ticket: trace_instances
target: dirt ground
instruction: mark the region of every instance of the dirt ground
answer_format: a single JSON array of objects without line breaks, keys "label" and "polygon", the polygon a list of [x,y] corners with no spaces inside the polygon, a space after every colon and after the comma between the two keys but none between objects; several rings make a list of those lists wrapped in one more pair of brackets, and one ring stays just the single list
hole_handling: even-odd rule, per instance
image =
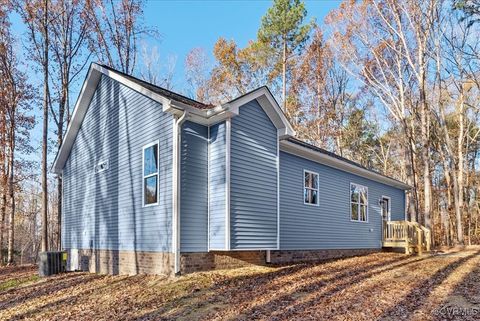
[{"label": "dirt ground", "polygon": [[81,273],[69,273],[41,279],[36,276],[36,267],[30,266],[0,268],[0,320],[164,320],[454,320],[480,320],[480,250],[473,249],[423,256],[410,256],[394,253],[381,253],[315,264],[302,264],[280,267],[257,267],[190,274],[172,279],[150,276],[110,276]]}]

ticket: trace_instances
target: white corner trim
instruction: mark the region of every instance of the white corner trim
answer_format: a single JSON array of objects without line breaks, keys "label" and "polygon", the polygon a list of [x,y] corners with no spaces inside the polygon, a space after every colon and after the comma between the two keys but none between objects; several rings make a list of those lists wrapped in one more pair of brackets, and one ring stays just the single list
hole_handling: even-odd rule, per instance
[{"label": "white corner trim", "polygon": [[60,229],[61,233],[60,248],[63,252],[65,250],[63,246],[64,235],[64,231],[63,227],[65,226],[64,217],[65,219],[65,180],[64,171],[62,168],[60,176],[62,184],[61,189],[61,194],[62,192],[61,199],[61,223]]},{"label": "white corner trim", "polygon": [[178,225],[177,227],[178,207],[177,187],[178,181],[178,170],[177,172],[178,164],[178,152],[177,154],[178,146],[178,130],[175,117],[172,120],[172,157],[172,225],[172,251],[174,254],[174,273],[177,273],[177,263],[176,259],[178,247],[177,244],[177,235]]},{"label": "white corner trim", "polygon": [[225,186],[226,200],[225,233],[225,249],[230,251],[231,247],[230,222],[230,212],[231,208],[230,204],[231,198],[231,188],[230,184],[231,164],[231,120],[232,119],[228,118],[225,123],[226,137],[226,182]]},{"label": "white corner trim", "polygon": [[209,252],[210,248],[210,213],[211,209],[210,202],[211,197],[210,192],[210,170],[211,166],[210,161],[211,148],[210,143],[210,126],[208,126],[207,129],[207,249]]},{"label": "white corner trim", "polygon": [[[278,136],[278,131],[277,134],[277,145],[276,143],[277,151],[277,158],[276,162],[277,172],[277,248],[279,251],[280,247],[280,149],[279,142],[280,140]],[[270,255],[270,251],[268,251],[268,258]]]},{"label": "white corner trim", "polygon": [[184,112],[181,117],[177,118],[173,117],[173,141],[172,145],[173,149],[172,172],[173,185],[172,200],[172,246],[174,254],[174,273],[180,273],[180,206],[181,170],[181,163],[180,159],[181,151],[181,127],[187,116],[187,112]]}]

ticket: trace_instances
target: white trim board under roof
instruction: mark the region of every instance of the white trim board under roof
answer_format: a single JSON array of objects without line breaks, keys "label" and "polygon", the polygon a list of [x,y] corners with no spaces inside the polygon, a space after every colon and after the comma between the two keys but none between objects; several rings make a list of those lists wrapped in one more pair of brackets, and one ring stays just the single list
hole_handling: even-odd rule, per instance
[{"label": "white trim board under roof", "polygon": [[381,174],[369,169],[362,167],[361,165],[332,153],[296,139],[289,138],[291,139],[280,140],[280,150],[309,160],[350,173],[378,182],[404,190],[410,190],[412,187],[400,181]]},{"label": "white trim board under roof", "polygon": [[184,111],[188,111],[188,120],[207,126],[213,125],[229,118],[237,116],[240,112],[240,107],[251,101],[256,100],[260,105],[277,129],[280,138],[287,138],[295,135],[295,131],[287,119],[281,108],[276,101],[270,91],[265,85],[249,92],[226,103],[221,105],[206,109],[199,109],[191,106],[180,108],[174,104],[164,105],[163,111],[168,111],[174,114],[181,115]]},{"label": "white trim board under roof", "polygon": [[271,93],[267,87],[261,87],[235,99],[227,103],[215,107],[204,104],[162,88],[158,87],[136,78],[107,67],[92,62],[75,105],[71,120],[65,134],[64,141],[56,156],[52,169],[56,174],[61,172],[68,157],[98,84],[103,74],[134,90],[162,104],[163,110],[179,116],[186,112],[188,120],[204,125],[212,125],[239,114],[241,106],[248,102],[256,99],[267,114],[276,127],[280,138],[285,138],[296,135],[294,130]]},{"label": "white trim board under roof", "polygon": [[180,116],[186,113],[186,119],[204,125],[212,125],[238,115],[241,111],[240,107],[253,100],[257,101],[276,127],[280,144],[280,150],[288,152],[336,168],[395,187],[405,190],[412,189],[407,184],[365,168],[339,156],[317,148],[304,142],[294,139],[295,132],[280,107],[267,87],[261,87],[243,95],[227,103],[217,106],[210,106],[181,95],[151,84],[108,67],[93,63],[90,67],[78,98],[68,127],[66,131],[63,143],[58,152],[52,168],[55,173],[61,173],[75,140],[98,84],[103,74],[132,89],[162,104],[162,109],[175,115]]}]

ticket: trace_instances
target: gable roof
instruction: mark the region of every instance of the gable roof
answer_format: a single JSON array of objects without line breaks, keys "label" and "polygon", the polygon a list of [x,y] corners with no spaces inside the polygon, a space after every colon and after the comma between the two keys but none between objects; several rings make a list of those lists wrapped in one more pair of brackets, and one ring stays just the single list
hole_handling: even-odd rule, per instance
[{"label": "gable roof", "polygon": [[411,189],[411,186],[400,181],[363,166],[358,163],[308,143],[298,139],[291,137],[281,141],[281,149],[286,152],[321,163],[326,165],[332,167],[363,177],[388,185],[396,187],[400,189],[407,190]]},{"label": "gable roof", "polygon": [[187,114],[186,118],[203,125],[210,125],[239,114],[239,107],[246,102],[256,99],[265,111],[279,131],[280,137],[287,137],[296,134],[269,90],[265,87],[261,87],[222,105],[216,106],[205,104],[171,91],[118,71],[108,66],[92,63],[89,69],[74,108],[71,119],[66,131],[63,142],[58,151],[52,167],[53,172],[61,173],[73,145],[99,81],[103,74],[136,91],[162,104],[163,111],[176,115]]},{"label": "gable roof", "polygon": [[295,132],[270,90],[265,85],[218,106],[208,105],[126,74],[104,65],[92,63],[90,67],[77,100],[73,113],[62,144],[57,154],[52,168],[55,173],[61,173],[82,123],[91,100],[102,75],[107,76],[161,104],[164,111],[177,115],[186,114],[186,118],[203,125],[211,125],[237,115],[241,112],[241,107],[254,99],[258,102],[277,129],[281,140],[280,145],[282,150],[349,172],[405,190],[410,189],[409,185],[364,167],[357,163],[323,149],[294,138]]},{"label": "gable roof", "polygon": [[174,100],[191,106],[200,109],[209,109],[214,107],[214,105],[206,104],[185,96],[164,88],[132,76],[114,69],[106,65],[98,64],[98,66],[115,73],[121,75],[127,79],[141,86],[166,98]]},{"label": "gable roof", "polygon": [[268,88],[267,86],[262,86],[236,98],[220,106],[229,111],[234,116],[240,114],[240,107],[253,100],[257,100],[257,101],[270,119],[278,130],[278,134],[281,139],[294,136],[295,132],[283,111]]}]

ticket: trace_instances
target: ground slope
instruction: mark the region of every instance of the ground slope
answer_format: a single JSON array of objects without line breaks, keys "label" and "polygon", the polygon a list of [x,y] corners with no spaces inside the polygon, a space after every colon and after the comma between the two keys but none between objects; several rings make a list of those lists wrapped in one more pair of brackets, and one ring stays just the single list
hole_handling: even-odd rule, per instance
[{"label": "ground slope", "polygon": [[223,271],[197,273],[173,279],[149,276],[105,276],[82,273],[69,273],[44,279],[36,277],[36,267],[16,267],[0,268],[0,320],[32,319],[37,320],[235,320],[323,320],[440,320],[449,319],[480,320],[480,252],[472,250],[440,255],[415,257],[391,253],[382,253],[316,264],[302,264],[274,268],[260,267]]}]

